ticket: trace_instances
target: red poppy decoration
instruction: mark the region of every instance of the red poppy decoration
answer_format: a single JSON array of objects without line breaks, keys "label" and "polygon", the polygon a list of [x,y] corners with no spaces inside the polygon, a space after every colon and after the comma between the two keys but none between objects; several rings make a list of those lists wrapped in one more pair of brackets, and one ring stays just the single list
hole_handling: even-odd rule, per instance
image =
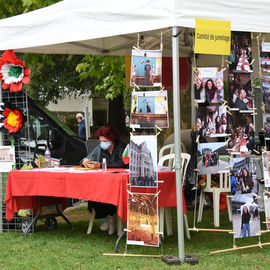
[{"label": "red poppy decoration", "polygon": [[22,90],[22,84],[26,84],[30,82],[30,76],[31,70],[26,67],[24,63],[17,58],[14,52],[14,50],[7,50],[2,54],[2,58],[0,58],[0,80],[2,80],[3,81],[2,86],[3,89],[7,89],[10,88],[10,92],[18,92]]},{"label": "red poppy decoration", "polygon": [[9,131],[9,133],[15,133],[19,132],[22,126],[24,119],[23,115],[18,109],[14,109],[14,110],[7,107],[6,107],[2,113],[2,116],[0,117],[5,117],[4,120],[2,120],[1,126]]}]

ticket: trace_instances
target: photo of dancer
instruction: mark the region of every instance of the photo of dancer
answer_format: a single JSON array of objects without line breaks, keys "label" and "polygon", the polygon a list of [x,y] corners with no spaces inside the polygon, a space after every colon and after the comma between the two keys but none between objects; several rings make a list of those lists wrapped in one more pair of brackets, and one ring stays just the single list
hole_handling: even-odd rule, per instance
[{"label": "photo of dancer", "polygon": [[208,67],[206,68],[198,68],[194,70],[194,94],[195,102],[199,103],[203,103],[207,101],[211,103],[222,103],[222,99],[224,99],[223,73],[219,72],[217,72],[217,68],[215,67]]},{"label": "photo of dancer", "polygon": [[232,111],[233,110],[238,110],[246,112],[247,111],[251,113],[253,112],[252,108],[254,107],[253,104],[253,94],[251,84],[251,79],[250,74],[245,74],[236,73],[232,74],[228,74],[229,89],[229,105]]},{"label": "photo of dancer", "polygon": [[196,111],[197,124],[198,123],[202,123],[197,125],[197,130],[202,136],[211,137],[222,137],[226,136],[227,132],[226,133],[227,127],[227,120],[226,107],[224,106],[200,106]]},{"label": "photo of dancer", "polygon": [[251,34],[248,32],[232,32],[231,41],[231,54],[228,59],[231,64],[230,63],[229,70],[232,72],[243,72],[248,73],[253,72],[253,69],[251,64],[252,62],[252,53],[251,38]]},{"label": "photo of dancer", "polygon": [[162,59],[162,50],[142,50],[138,51],[136,50],[132,50],[131,76],[130,79],[130,87],[135,85],[145,87],[152,87],[161,86],[161,81]]},{"label": "photo of dancer", "polygon": [[245,155],[253,152],[254,146],[254,131],[253,116],[250,114],[243,113],[237,112],[231,112],[232,115],[229,117],[228,126],[228,133],[231,134],[230,139],[228,143],[229,148],[231,149],[230,153],[233,154],[238,154]]}]

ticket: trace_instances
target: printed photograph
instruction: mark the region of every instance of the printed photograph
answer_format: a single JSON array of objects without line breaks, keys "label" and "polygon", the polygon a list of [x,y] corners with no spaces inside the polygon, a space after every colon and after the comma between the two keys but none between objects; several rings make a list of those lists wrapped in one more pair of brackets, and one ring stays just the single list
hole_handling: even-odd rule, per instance
[{"label": "printed photograph", "polygon": [[270,229],[270,193],[266,192],[264,192],[264,201],[265,211],[266,227],[268,229]]},{"label": "printed photograph", "polygon": [[263,116],[263,128],[265,129],[266,133],[267,137],[268,136],[270,135],[270,113],[264,113]]},{"label": "printed photograph", "polygon": [[199,134],[203,136],[210,137],[223,137],[227,135],[227,118],[226,107],[224,106],[200,106],[196,111],[196,128]]},{"label": "printed photograph", "polygon": [[258,185],[255,172],[255,167],[254,165],[252,156],[248,157],[239,157],[230,159],[231,173],[231,191],[232,195],[236,195],[250,193],[258,193]]},{"label": "printed photograph", "polygon": [[141,136],[131,136],[130,140],[129,149],[129,180],[130,186],[157,187],[157,141],[157,135],[143,135]]},{"label": "printed photograph", "polygon": [[231,54],[228,58],[228,60],[231,64],[230,63],[229,70],[232,72],[243,72],[248,73],[253,72],[253,69],[251,64],[252,62],[252,51],[251,40],[251,36],[250,32],[237,32],[233,31],[232,33],[231,40]]},{"label": "printed photograph", "polygon": [[194,72],[194,94],[195,102],[199,103],[203,103],[207,100],[211,103],[220,103],[224,102],[220,99],[224,99],[224,92],[223,73],[217,71],[219,70],[215,67],[210,67],[206,68],[198,68],[192,72]]},{"label": "printed photograph", "polygon": [[231,149],[230,152],[232,154],[246,155],[252,152],[254,148],[254,140],[255,142],[254,136],[255,132],[253,131],[255,130],[254,123],[253,115],[237,112],[231,112],[232,116],[231,114],[228,121],[228,133],[231,134],[228,144],[229,149]]},{"label": "printed photograph", "polygon": [[127,237],[127,244],[134,245],[148,246],[152,246],[159,247],[158,220],[158,196],[155,196],[155,194],[151,194],[133,193],[133,195],[129,195],[128,200],[128,213],[127,230],[128,228]]},{"label": "printed photograph", "polygon": [[197,165],[197,169],[201,170],[197,173],[200,175],[209,174],[217,174],[223,172],[229,172],[229,159],[227,155],[228,153],[226,149],[227,149],[227,143],[223,142],[219,142],[215,143],[200,143],[198,146]]},{"label": "printed photograph", "polygon": [[270,151],[266,151],[268,152],[263,152],[262,155],[263,168],[264,174],[264,183],[265,187],[270,187]]},{"label": "printed photograph", "polygon": [[130,83],[130,87],[135,85],[145,87],[156,87],[161,86],[161,79],[162,73],[161,75],[162,67],[162,50],[142,50],[138,51],[136,50],[132,50],[131,76]]},{"label": "printed photograph", "polygon": [[163,91],[136,92],[132,92],[131,112],[130,121],[130,128],[155,128],[155,126],[162,128],[169,128],[168,108],[167,91],[165,90]]},{"label": "printed photograph", "polygon": [[238,73],[231,73],[228,75],[229,91],[228,89],[229,99],[229,105],[231,109],[229,110],[238,110],[251,113],[253,112],[252,108],[254,107],[253,96],[253,94],[251,84],[251,76],[250,74]]},{"label": "printed photograph", "polygon": [[235,196],[232,200],[232,213],[233,211],[232,218],[233,224],[234,238],[241,238],[257,236],[261,235],[260,217],[258,207],[257,200],[254,199],[254,195],[257,196],[256,194],[247,194]]},{"label": "printed photograph", "polygon": [[0,172],[10,172],[8,171],[12,170],[12,166],[14,165],[15,161],[15,147],[7,146],[0,146]]},{"label": "printed photograph", "polygon": [[265,106],[268,107],[270,104],[270,42],[262,42],[264,43],[260,43],[260,67],[262,79],[262,99]]}]

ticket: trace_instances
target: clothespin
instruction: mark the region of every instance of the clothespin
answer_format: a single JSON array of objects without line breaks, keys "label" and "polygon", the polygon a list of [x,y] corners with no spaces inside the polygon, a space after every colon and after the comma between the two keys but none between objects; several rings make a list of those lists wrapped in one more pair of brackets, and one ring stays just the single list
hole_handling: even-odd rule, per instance
[{"label": "clothespin", "polygon": [[124,231],[126,232],[130,232],[132,231],[126,228],[124,228]]},{"label": "clothespin", "polygon": [[255,149],[253,149],[254,152],[259,155],[261,153]]},{"label": "clothespin", "polygon": [[194,231],[200,232],[199,231],[195,226],[191,229]]},{"label": "clothespin", "polygon": [[[264,193],[270,194],[270,192],[266,190],[264,190]],[[265,180],[265,179],[264,178],[264,180]]]},{"label": "clothespin", "polygon": [[250,114],[252,115],[257,115],[257,113],[255,112],[253,113]]},{"label": "clothespin", "polygon": [[193,170],[196,172],[200,172],[200,170],[196,168],[196,169]]},{"label": "clothespin", "polygon": [[264,113],[265,113],[265,106],[263,102],[262,103],[261,108]]},{"label": "clothespin", "polygon": [[133,84],[139,91],[140,89],[140,87],[134,83]]},{"label": "clothespin", "polygon": [[154,197],[157,197],[161,191],[160,189],[155,195]]},{"label": "clothespin", "polygon": [[199,140],[200,136],[199,134],[196,139],[196,142],[199,146],[200,144]]},{"label": "clothespin", "polygon": [[194,106],[198,109],[199,108],[199,104],[198,103],[194,103]]},{"label": "clothespin", "polygon": [[225,143],[228,143],[230,140],[230,138],[228,138]]},{"label": "clothespin", "polygon": [[223,61],[227,62],[225,63],[232,64],[230,61],[226,60]]},{"label": "clothespin", "polygon": [[134,44],[133,49],[134,49],[139,52],[141,51],[140,48],[136,47],[139,45],[135,46]]},{"label": "clothespin", "polygon": [[159,180],[157,181],[155,182],[157,183],[164,183],[164,180]]},{"label": "clothespin", "polygon": [[267,152],[264,148],[260,149],[263,151],[261,152]]},{"label": "clothespin", "polygon": [[160,89],[159,94],[162,93],[165,88],[164,86]]},{"label": "clothespin", "polygon": [[228,151],[232,151],[234,149],[230,148],[225,149]]},{"label": "clothespin", "polygon": [[263,128],[260,129],[265,133],[266,133],[266,130]]},{"label": "clothespin", "polygon": [[227,101],[222,99],[220,100],[223,101],[222,106],[221,104],[221,109],[223,109],[223,108],[227,103]]},{"label": "clothespin", "polygon": [[[261,34],[260,32],[256,37],[257,41],[259,42],[259,41]],[[263,41],[264,43],[264,39],[263,37]],[[252,34],[252,33],[251,32],[251,34]]]},{"label": "clothespin", "polygon": [[231,115],[232,115],[230,111],[226,110],[227,113]]},{"label": "clothespin", "polygon": [[227,195],[228,198],[232,198],[233,200],[234,196],[230,195]]},{"label": "clothespin", "polygon": [[156,125],[154,126],[160,131],[162,131],[162,129]]},{"label": "clothespin", "polygon": [[254,157],[253,160],[260,160],[262,158],[256,157]]},{"label": "clothespin", "polygon": [[128,194],[132,196],[133,196],[133,193],[127,189]]},{"label": "clothespin", "polygon": [[225,169],[230,169],[231,168],[230,164],[229,166],[225,167]]},{"label": "clothespin", "polygon": [[255,62],[255,58],[253,58],[250,64],[251,65]]},{"label": "clothespin", "polygon": [[163,232],[155,232],[155,234],[158,234],[163,236]]}]

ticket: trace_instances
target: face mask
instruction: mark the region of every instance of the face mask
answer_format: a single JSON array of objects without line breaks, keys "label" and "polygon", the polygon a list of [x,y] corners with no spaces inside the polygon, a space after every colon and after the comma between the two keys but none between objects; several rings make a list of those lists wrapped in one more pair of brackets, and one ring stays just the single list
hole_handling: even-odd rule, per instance
[{"label": "face mask", "polygon": [[100,146],[103,150],[107,150],[109,148],[111,148],[109,147],[113,144],[110,142],[100,142]]}]

